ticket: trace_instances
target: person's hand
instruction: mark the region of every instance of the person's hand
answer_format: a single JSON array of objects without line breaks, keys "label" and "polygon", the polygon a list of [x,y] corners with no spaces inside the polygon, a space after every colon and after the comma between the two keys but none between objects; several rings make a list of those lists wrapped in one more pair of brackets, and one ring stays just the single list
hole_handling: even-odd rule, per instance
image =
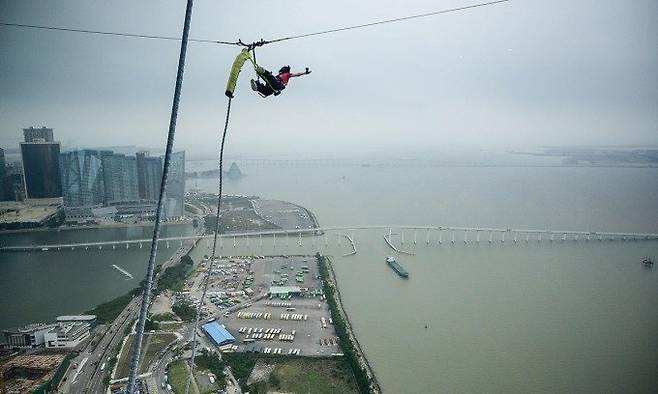
[{"label": "person's hand", "polygon": [[305,75],[306,73],[307,75],[311,73],[311,69],[310,71],[308,67],[306,67],[305,71]]}]

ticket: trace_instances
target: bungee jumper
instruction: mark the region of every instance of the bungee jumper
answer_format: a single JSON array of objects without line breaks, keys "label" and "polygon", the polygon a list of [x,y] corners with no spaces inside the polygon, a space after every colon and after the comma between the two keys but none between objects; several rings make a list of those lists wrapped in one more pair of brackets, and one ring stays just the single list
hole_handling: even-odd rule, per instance
[{"label": "bungee jumper", "polygon": [[251,79],[251,88],[265,98],[273,94],[276,96],[280,94],[286,87],[290,78],[297,77],[310,74],[311,72],[307,66],[304,72],[296,73],[292,73],[290,66],[283,66],[279,71],[278,75],[274,76],[271,72],[257,65],[256,68],[257,75],[266,82],[262,83],[258,80]]},{"label": "bungee jumper", "polygon": [[[248,60],[253,64],[256,74],[256,79],[250,80],[252,89],[265,98],[271,95],[278,96],[286,87],[290,78],[311,74],[311,71],[307,66],[304,72],[296,73],[292,73],[290,66],[283,66],[276,76],[269,71],[256,63],[252,54],[253,48],[249,47],[242,50],[234,60],[226,87],[225,94],[228,98],[233,98],[239,74],[245,62]],[[260,79],[264,80],[261,83]]]}]

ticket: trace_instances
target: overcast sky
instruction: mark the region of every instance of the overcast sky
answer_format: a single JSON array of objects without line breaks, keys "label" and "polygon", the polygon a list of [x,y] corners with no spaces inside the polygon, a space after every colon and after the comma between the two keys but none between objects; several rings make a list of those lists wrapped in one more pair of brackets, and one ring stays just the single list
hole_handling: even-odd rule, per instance
[{"label": "overcast sky", "polygon": [[[378,152],[431,152],[446,148],[497,149],[545,145],[590,144],[658,145],[658,0],[514,0],[509,3],[447,15],[274,44],[258,50],[258,62],[272,70],[289,63],[295,71],[310,66],[312,75],[292,80],[283,95],[264,100],[248,88],[254,70],[244,67],[234,100],[227,154],[278,156],[300,153],[306,156],[372,155]],[[0,147],[16,147],[23,127],[44,125],[55,128],[56,138],[69,146],[134,145],[164,147],[180,43],[0,27]],[[479,0],[416,0],[310,1],[196,0],[190,36],[200,38],[254,41],[477,3]],[[0,0],[0,21],[7,22],[136,33],[181,36],[186,1]],[[211,156],[216,154],[226,103],[224,90],[230,66],[239,49],[235,47],[190,43],[175,148],[188,150],[190,156]]]}]

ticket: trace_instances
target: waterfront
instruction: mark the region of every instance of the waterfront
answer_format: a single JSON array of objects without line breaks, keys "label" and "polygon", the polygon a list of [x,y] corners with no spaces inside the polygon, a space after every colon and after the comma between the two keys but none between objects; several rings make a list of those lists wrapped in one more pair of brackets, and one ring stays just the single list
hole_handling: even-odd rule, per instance
[{"label": "waterfront", "polygon": [[[0,328],[12,327],[32,322],[51,321],[57,316],[84,312],[103,302],[108,301],[138,286],[139,282],[144,275],[150,246],[146,245],[140,250],[136,245],[129,249],[105,250],[85,249],[42,252],[0,254],[0,287],[3,291],[3,301],[0,305]],[[26,233],[13,233],[0,235],[0,243],[15,245],[62,242],[91,242],[103,240],[151,238],[152,227],[138,226],[120,227],[57,231],[41,231]],[[163,226],[162,235],[191,235],[192,231],[190,224]],[[170,249],[161,246],[158,250],[157,262],[162,262],[175,252],[177,244]],[[133,275],[135,279],[129,280],[111,265],[115,264]]]},{"label": "waterfront", "polygon": [[[352,257],[340,257],[350,249],[345,240],[339,248],[335,239],[326,248],[320,238],[316,244],[323,252],[331,254],[344,303],[356,334],[386,393],[466,392],[651,392],[658,384],[653,368],[658,362],[658,274],[641,266],[643,255],[658,255],[658,242],[621,242],[487,243],[463,245],[460,234],[456,245],[438,245],[436,233],[430,246],[424,244],[425,233],[418,233],[419,245],[412,246],[413,233],[406,233],[404,249],[415,249],[417,256],[397,256],[410,274],[409,281],[403,281],[385,265],[384,257],[392,252],[382,241],[383,233],[358,231],[355,235],[359,253]],[[419,224],[615,231],[658,232],[658,169],[438,167],[400,168],[348,168],[261,167],[245,167],[247,177],[227,184],[228,193],[253,194],[295,202],[314,212],[322,226],[349,224]],[[314,250],[309,241],[299,248],[293,239],[287,249],[280,240],[276,251]],[[197,181],[197,186],[209,191],[217,189],[215,180]],[[237,253],[247,251],[245,242],[240,243]],[[400,237],[392,237],[399,245]]]},{"label": "waterfront", "polygon": [[[619,391],[649,392],[658,385],[653,369],[658,361],[658,274],[639,263],[644,255],[658,256],[658,242],[579,242],[479,244],[438,245],[436,233],[427,247],[424,233],[418,232],[418,245],[412,246],[413,233],[407,232],[403,249],[415,249],[417,256],[396,256],[411,275],[409,281],[403,281],[385,265],[384,258],[391,253],[378,231],[357,231],[354,236],[360,253],[349,257],[339,257],[351,250],[348,241],[330,236],[328,248],[320,237],[314,248],[308,238],[300,248],[292,237],[288,245],[277,238],[276,250],[267,241],[262,249],[240,240],[236,249],[226,242],[221,254],[312,252],[317,249],[332,256],[343,301],[357,336],[377,374],[384,392],[586,392]],[[225,183],[225,192],[291,201],[311,210],[323,226],[359,224],[401,224],[450,225],[614,231],[658,232],[658,171],[654,169],[428,167],[384,168],[372,167],[271,167],[245,166],[246,177]],[[40,298],[90,298],[105,287],[119,294],[126,292],[115,287],[131,283],[110,266],[117,261],[132,274],[140,270],[126,268],[124,262],[144,269],[147,252],[145,248],[130,261],[118,251],[70,252],[2,255],[1,281],[11,280],[6,300],[22,299],[25,316],[31,316]],[[46,286],[56,276],[42,267],[62,267],[67,271],[85,264],[91,268],[75,279],[92,281],[54,288]],[[215,193],[216,180],[202,179],[187,184]],[[3,263],[7,256],[23,260],[20,265]],[[19,295],[23,285],[32,290],[27,298]],[[47,305],[61,308],[62,300]]]}]

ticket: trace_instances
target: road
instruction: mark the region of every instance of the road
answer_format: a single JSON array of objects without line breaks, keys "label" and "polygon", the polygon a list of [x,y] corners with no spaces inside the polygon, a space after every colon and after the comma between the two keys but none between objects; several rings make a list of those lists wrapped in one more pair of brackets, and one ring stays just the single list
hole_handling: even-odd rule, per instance
[{"label": "road", "polygon": [[141,301],[141,296],[135,296],[121,313],[106,330],[100,341],[95,348],[89,344],[73,362],[79,365],[79,370],[71,369],[66,383],[60,388],[59,392],[64,393],[101,393],[105,392],[105,386],[103,382],[103,378],[108,372],[109,365],[108,360],[116,355],[121,344],[126,328],[133,322],[136,317],[136,312]]},{"label": "road", "polygon": [[[106,374],[111,373],[108,361],[113,357],[117,357],[127,328],[137,319],[142,296],[140,295],[134,297],[126,306],[120,314],[104,332],[100,341],[94,348],[89,342],[79,356],[72,360],[72,364],[77,363],[78,369],[70,368],[67,374],[66,379],[59,389],[58,393],[105,393],[107,388],[103,381]],[[161,273],[168,267],[178,262],[191,249],[192,245],[178,249],[167,261],[162,264]],[[203,225],[194,230],[197,234],[202,231]],[[153,289],[157,287],[157,275],[154,279]],[[148,388],[153,390],[153,386]]]},{"label": "road", "polygon": [[[106,393],[106,387],[102,380],[108,372],[109,365],[108,361],[113,357],[117,356],[127,327],[134,322],[137,317],[142,297],[141,295],[133,298],[130,302],[113,322],[105,331],[100,341],[94,349],[89,343],[77,358],[72,360],[72,364],[77,362],[79,370],[71,368],[67,374],[67,381],[57,390],[61,393]],[[163,264],[162,270],[179,261],[186,252],[186,248],[179,248],[172,257]],[[153,287],[157,287],[157,277]],[[104,363],[106,365],[101,372]]]}]

